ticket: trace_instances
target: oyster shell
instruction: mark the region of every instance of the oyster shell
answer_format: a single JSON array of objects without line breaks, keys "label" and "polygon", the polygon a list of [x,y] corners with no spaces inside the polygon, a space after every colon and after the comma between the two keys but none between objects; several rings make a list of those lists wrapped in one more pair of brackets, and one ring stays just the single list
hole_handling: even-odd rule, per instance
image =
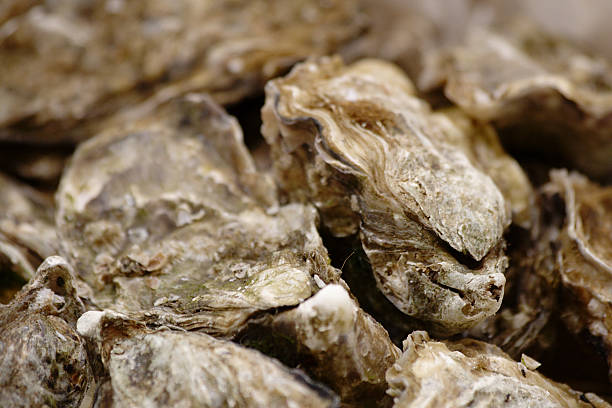
[{"label": "oyster shell", "polygon": [[562,308],[561,313],[563,320],[571,332],[590,337],[600,344],[603,354],[607,356],[610,378],[612,382],[612,188],[599,186],[581,175],[562,170],[551,172],[551,182],[543,188],[550,196],[559,195],[565,205],[565,222],[558,235],[556,257],[563,287],[561,304]]},{"label": "oyster shell", "polygon": [[15,297],[9,305],[0,305],[0,368],[0,399],[5,406],[18,407],[44,406],[85,407],[91,406],[95,384],[85,342],[76,332],[76,320],[84,310],[84,306],[76,295],[73,284],[71,268],[62,257],[53,256],[46,259],[39,267],[34,277]]},{"label": "oyster shell", "polygon": [[497,406],[520,407],[607,407],[611,406],[593,393],[582,394],[565,385],[550,380],[528,367],[537,367],[532,358],[527,358],[520,362],[516,362],[495,346],[475,340],[467,339],[456,342],[439,342],[431,340],[426,332],[415,331],[404,342],[404,352],[397,362],[387,372],[387,379],[390,385],[389,394],[394,397],[395,407],[484,407]]},{"label": "oyster shell", "polygon": [[269,315],[249,324],[246,336],[240,339],[241,344],[255,347],[291,366],[298,365],[315,379],[331,387],[341,398],[344,406],[390,406],[391,400],[384,394],[387,388],[385,373],[400,355],[400,350],[393,344],[384,328],[360,308],[342,285],[331,284],[324,287],[312,297],[304,301],[296,308],[273,315]]},{"label": "oyster shell", "polygon": [[111,311],[89,311],[78,320],[78,329],[81,334],[99,345],[110,377],[110,385],[105,385],[107,395],[101,393],[112,407],[142,407],[192,406],[213,407],[229,406],[262,407],[338,407],[338,397],[324,387],[313,382],[298,370],[289,370],[274,360],[256,351],[247,349],[227,341],[219,340],[202,333],[147,329],[143,324]]},{"label": "oyster shell", "polygon": [[[383,61],[367,60],[345,67],[338,58],[324,58],[297,65],[287,77],[270,81],[266,87],[266,103],[262,111],[263,122],[262,133],[272,148],[277,178],[289,201],[313,202],[319,210],[323,223],[334,236],[347,236],[359,230],[363,247],[372,267],[380,290],[405,314],[424,320],[439,334],[450,334],[472,326],[498,310],[503,295],[505,259],[502,233],[510,222],[511,197],[507,200],[491,178],[482,169],[493,172],[501,180],[505,173],[489,169],[499,164],[482,165],[474,151],[484,149],[488,161],[501,155],[497,141],[491,148],[486,140],[476,134],[480,147],[470,146],[469,138],[452,121],[452,115],[431,112],[428,106],[413,95],[413,85],[396,67]],[[521,172],[522,180],[506,184],[531,188]],[[521,198],[515,201],[515,210],[522,213]],[[516,167],[511,174],[521,170]]]},{"label": "oyster shell", "polygon": [[548,331],[552,332],[551,318],[557,315],[558,307],[558,294],[561,280],[557,263],[556,248],[560,228],[562,228],[564,216],[562,207],[557,199],[549,195],[540,193],[538,197],[538,220],[530,230],[513,229],[507,237],[509,244],[508,254],[510,261],[506,276],[506,284],[504,302],[499,312],[481,322],[465,333],[469,336],[492,343],[500,347],[513,358],[518,359],[522,352],[529,349],[531,353],[538,353],[553,345]]},{"label": "oyster shell", "polygon": [[553,155],[592,177],[605,180],[612,180],[612,67],[604,60],[591,57],[560,39],[546,35],[525,22],[512,24],[507,23],[502,35],[490,30],[479,28],[470,31],[464,44],[432,55],[420,78],[420,88],[427,90],[443,85],[446,96],[475,118],[493,123],[500,130],[505,142],[515,150],[521,150],[547,157]]},{"label": "oyster shell", "polygon": [[57,253],[59,249],[54,223],[54,208],[52,200],[47,196],[29,187],[0,174],[0,201],[2,205],[2,212],[0,216],[0,264],[4,273],[13,272],[26,282],[33,278],[37,266],[47,257]]},{"label": "oyster shell", "polygon": [[364,25],[356,3],[344,0],[322,2],[309,0],[291,1],[180,0],[169,3],[163,0],[133,2],[97,0],[91,1],[66,0],[58,2],[46,1],[35,7],[10,7],[12,18],[6,19],[0,28],[0,106],[0,140],[17,140],[45,143],[82,140],[96,133],[100,119],[143,100],[151,95],[163,100],[195,90],[211,93],[218,102],[229,103],[262,90],[265,81],[309,55],[324,55],[332,52],[359,35]]},{"label": "oyster shell", "polygon": [[142,318],[229,337],[255,312],[279,307],[296,305],[318,290],[315,277],[324,283],[338,280],[339,272],[329,265],[329,259],[316,229],[316,211],[311,207],[299,204],[278,205],[274,186],[270,179],[257,173],[252,160],[242,142],[242,134],[237,122],[206,96],[191,94],[185,98],[159,107],[151,116],[115,129],[111,129],[80,145],[64,175],[57,196],[57,223],[65,254],[73,261],[78,275],[92,290],[84,294],[100,308],[111,308],[117,311],[138,314]]}]

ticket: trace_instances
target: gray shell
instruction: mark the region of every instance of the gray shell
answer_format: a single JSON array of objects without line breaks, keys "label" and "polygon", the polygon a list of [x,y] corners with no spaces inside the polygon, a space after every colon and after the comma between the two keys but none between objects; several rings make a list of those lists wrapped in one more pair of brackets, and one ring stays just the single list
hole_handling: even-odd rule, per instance
[{"label": "gray shell", "polygon": [[0,400],[3,406],[20,407],[42,406],[83,407],[91,406],[95,384],[85,342],[76,332],[76,320],[84,310],[83,303],[77,298],[73,283],[73,270],[62,257],[53,256],[46,259],[38,269],[34,277],[15,297],[9,305],[0,305]]},{"label": "gray shell", "polygon": [[275,190],[270,180],[256,172],[252,160],[242,142],[242,134],[237,122],[207,97],[193,94],[182,100],[161,106],[149,116],[125,126],[109,130],[80,145],[64,175],[57,196],[57,224],[64,252],[74,263],[78,275],[92,290],[84,294],[98,307],[139,314],[143,319],[159,320],[168,324],[229,336],[241,327],[249,316],[258,311],[299,304],[318,289],[313,276],[325,282],[338,280],[338,271],[329,266],[329,258],[315,227],[317,217],[314,208],[298,204],[278,206]]},{"label": "gray shell", "polygon": [[276,75],[307,56],[332,53],[359,36],[364,24],[355,2],[345,0],[320,1],[214,0],[152,0],[144,2],[122,2],[66,0],[58,2],[27,2],[11,7],[9,17],[0,20],[0,106],[0,139],[44,143],[79,141],[92,136],[105,125],[103,119],[150,98],[163,100],[192,91],[209,92],[220,103],[231,103],[261,91],[266,80]]},{"label": "gray shell", "polygon": [[[396,67],[383,61],[367,60],[345,67],[339,59],[322,58],[296,66],[288,76],[269,82],[266,88],[266,103],[262,111],[264,136],[272,148],[277,179],[290,200],[312,202],[319,209],[323,222],[333,235],[344,236],[360,231],[363,247],[370,261],[380,290],[404,313],[428,322],[439,333],[452,333],[471,326],[498,310],[502,298],[506,263],[502,233],[510,222],[511,208],[524,199],[506,199],[473,152],[468,134],[455,125],[451,115],[432,113],[426,104],[414,96],[412,84]],[[520,181],[508,181],[527,191],[523,195],[528,202],[530,193],[529,184],[515,163],[508,180],[518,173]],[[465,254],[471,267],[458,258],[455,251]],[[496,141],[487,156],[498,157]]]}]

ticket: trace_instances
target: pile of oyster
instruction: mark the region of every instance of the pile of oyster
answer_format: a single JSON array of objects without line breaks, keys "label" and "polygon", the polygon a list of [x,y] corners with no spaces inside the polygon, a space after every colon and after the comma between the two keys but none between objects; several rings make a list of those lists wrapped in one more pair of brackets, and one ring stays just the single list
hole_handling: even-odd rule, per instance
[{"label": "pile of oyster", "polygon": [[266,0],[3,0],[0,13],[0,406],[13,407],[609,407],[612,400],[612,55],[607,18],[612,8],[606,1],[534,1]]}]

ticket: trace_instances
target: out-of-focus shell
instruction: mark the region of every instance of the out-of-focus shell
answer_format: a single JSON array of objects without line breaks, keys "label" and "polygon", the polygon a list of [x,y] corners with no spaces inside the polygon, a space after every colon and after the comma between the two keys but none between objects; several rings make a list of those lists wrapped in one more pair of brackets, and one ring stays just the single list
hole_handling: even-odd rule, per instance
[{"label": "out-of-focus shell", "polygon": [[391,400],[385,393],[387,386],[384,374],[400,355],[400,350],[393,344],[384,328],[361,309],[342,285],[330,284],[323,288],[316,294],[293,309],[272,315],[268,315],[249,325],[246,336],[240,338],[241,343],[255,347],[279,359],[289,365],[297,364],[314,378],[326,384],[340,395],[343,405],[359,407],[374,406],[379,407],[390,406]]},{"label": "out-of-focus shell", "polygon": [[0,263],[4,273],[13,272],[26,282],[33,278],[37,266],[47,257],[57,253],[59,249],[54,224],[54,208],[52,200],[47,196],[29,187],[0,174],[0,201],[1,205],[0,220]]},{"label": "out-of-focus shell", "polygon": [[431,89],[443,84],[446,96],[472,116],[484,121],[490,121],[501,130],[505,142],[513,148],[549,157],[553,155],[593,177],[610,180],[612,175],[612,68],[605,60],[589,57],[562,40],[548,36],[527,24],[515,24],[504,30],[504,36],[489,30],[476,28],[470,32],[464,44],[430,56],[420,79],[421,89]]},{"label": "out-of-focus shell", "polygon": [[[439,342],[431,340],[426,332],[415,331],[404,342],[404,352],[400,358],[387,373],[387,379],[390,385],[389,394],[394,397],[395,407],[399,408],[416,407],[487,407],[495,406],[514,407],[608,407],[611,406],[593,393],[583,394],[573,390],[566,385],[557,383],[528,368],[524,363],[513,360],[496,346],[475,340],[467,339],[456,342]],[[527,364],[533,368],[538,364]]]},{"label": "out-of-focus shell", "polygon": [[[277,179],[289,200],[313,202],[319,210],[324,224],[334,236],[346,236],[360,231],[363,247],[370,261],[380,289],[404,313],[428,322],[436,332],[446,334],[462,330],[495,313],[502,302],[505,262],[502,234],[510,222],[511,207],[519,218],[528,223],[528,217],[524,216],[531,192],[528,182],[518,167],[501,150],[493,134],[479,131],[468,135],[454,121],[461,122],[460,114],[433,113],[425,103],[414,96],[412,83],[394,66],[381,61],[365,60],[346,67],[338,58],[324,58],[297,65],[288,76],[269,82],[266,88],[266,103],[262,111],[264,136],[272,148]],[[485,171],[490,171],[508,194],[514,185],[528,190],[515,198],[509,195],[507,199]],[[506,167],[511,162],[512,171],[499,172],[495,167]],[[478,129],[477,125],[463,124],[464,129]],[[511,179],[520,173],[518,181]]]},{"label": "out-of-focus shell", "polygon": [[338,397],[322,385],[315,383],[298,370],[290,370],[274,360],[254,350],[250,350],[227,341],[219,340],[202,333],[147,329],[143,324],[111,311],[89,311],[78,320],[78,329],[81,334],[99,345],[110,379],[99,396],[107,404],[117,407],[185,407],[189,406],[208,407],[338,407]]},{"label": "out-of-focus shell", "polygon": [[220,335],[231,335],[255,312],[283,306],[297,305],[317,290],[315,276],[323,282],[336,281],[340,273],[329,265],[329,259],[316,229],[316,211],[311,207],[299,204],[277,205],[275,187],[268,178],[257,173],[252,160],[243,144],[241,131],[236,120],[205,96],[192,94],[184,99],[162,106],[146,118],[108,131],[80,145],[64,175],[57,196],[57,224],[64,252],[74,263],[77,274],[93,289],[86,295],[99,307],[125,312],[145,313],[148,318]]},{"label": "out-of-focus shell", "polygon": [[547,194],[560,196],[565,206],[565,222],[558,235],[556,257],[563,287],[561,304],[562,308],[561,312],[564,322],[572,332],[595,339],[607,357],[612,381],[612,187],[603,187],[591,182],[584,176],[563,170],[551,172],[551,182],[542,188]]},{"label": "out-of-focus shell", "polygon": [[38,269],[34,277],[15,297],[9,305],[0,305],[0,400],[3,406],[20,407],[45,406],[79,407],[88,407],[92,405],[95,382],[88,356],[85,341],[76,333],[76,321],[85,308],[74,290],[72,269],[62,257],[53,256],[46,259]]},{"label": "out-of-focus shell", "polygon": [[307,0],[291,1],[179,0],[175,1],[155,0],[133,2],[97,0],[91,1],[67,0],[58,2],[49,1],[32,8],[32,1],[10,2],[0,13],[0,140],[20,140],[45,143],[81,140],[90,136],[100,119],[151,96],[164,99],[196,90],[211,93],[219,103],[230,103],[262,90],[264,82],[307,56],[332,53],[359,35],[364,27],[364,21],[355,2],[344,0],[319,1]]}]

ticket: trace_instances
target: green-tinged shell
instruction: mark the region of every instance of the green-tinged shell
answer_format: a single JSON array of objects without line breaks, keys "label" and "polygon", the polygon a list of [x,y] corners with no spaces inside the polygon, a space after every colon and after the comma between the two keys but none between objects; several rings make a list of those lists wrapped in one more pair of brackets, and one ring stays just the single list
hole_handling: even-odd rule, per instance
[{"label": "green-tinged shell", "polygon": [[257,173],[252,160],[242,142],[242,134],[237,122],[207,97],[192,94],[182,100],[161,106],[148,117],[105,132],[79,146],[63,177],[57,196],[57,223],[65,254],[74,264],[79,277],[91,287],[91,291],[84,294],[98,307],[133,313],[145,313],[167,323],[229,336],[257,311],[298,304],[317,290],[314,277],[326,282],[337,279],[338,272],[328,265],[327,253],[316,230],[316,213],[312,207],[296,204],[280,206],[276,200],[276,192],[269,178]]}]

